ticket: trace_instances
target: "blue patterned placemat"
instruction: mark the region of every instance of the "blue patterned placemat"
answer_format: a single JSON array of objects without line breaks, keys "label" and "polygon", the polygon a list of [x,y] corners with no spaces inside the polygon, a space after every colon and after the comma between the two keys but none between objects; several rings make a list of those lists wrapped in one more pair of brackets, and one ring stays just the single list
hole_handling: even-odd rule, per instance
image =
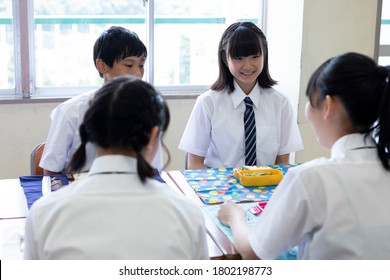
[{"label": "blue patterned placemat", "polygon": [[[217,215],[221,205],[206,205],[201,207],[201,208],[212,220],[225,234],[234,245],[233,236],[230,227],[223,224],[218,220]],[[252,203],[243,203],[239,204],[246,210],[246,221],[249,226],[252,227],[254,226],[259,216],[252,214],[249,210],[249,208],[257,204],[256,202]],[[293,247],[276,258],[276,260],[297,260],[297,247]]]},{"label": "blue patterned placemat", "polygon": [[[249,202],[268,201],[277,186],[253,187],[246,187],[241,185],[238,179],[235,178],[233,172],[233,168],[209,168],[211,169],[187,170],[181,170],[181,171],[188,183],[194,190],[203,202],[205,204],[220,204],[228,200],[236,202]],[[282,165],[268,165],[270,168],[279,169],[285,174],[289,168],[298,165],[296,164],[286,164]]]}]

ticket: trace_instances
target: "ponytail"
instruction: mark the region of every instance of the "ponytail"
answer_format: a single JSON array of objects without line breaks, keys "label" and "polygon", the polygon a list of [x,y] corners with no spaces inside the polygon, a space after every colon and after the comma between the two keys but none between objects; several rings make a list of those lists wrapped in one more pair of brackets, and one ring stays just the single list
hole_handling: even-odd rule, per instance
[{"label": "ponytail", "polygon": [[379,114],[377,128],[376,132],[376,136],[378,140],[378,155],[385,169],[390,171],[390,109],[390,66],[378,66],[378,73],[383,79],[383,94],[381,100],[381,105],[379,109]]},{"label": "ponytail", "polygon": [[86,145],[88,141],[88,136],[84,124],[82,124],[79,129],[80,133],[81,143],[80,147],[76,150],[66,168],[66,172],[69,173],[75,173],[80,172],[85,164],[86,160]]},{"label": "ponytail", "polygon": [[160,94],[152,85],[137,78],[126,76],[120,76],[110,80],[100,88],[91,102],[89,107],[84,117],[83,123],[80,127],[81,146],[77,150],[69,164],[69,169],[74,172],[82,169],[86,161],[86,147],[87,141],[103,149],[118,148],[134,153],[137,159],[137,169],[140,180],[144,183],[147,178],[151,178],[156,175],[155,169],[150,165],[144,157],[143,153],[150,140],[152,129],[157,126],[160,134],[159,138],[168,127],[170,118],[168,106]]},{"label": "ponytail", "polygon": [[138,152],[136,153],[137,159],[137,169],[138,175],[140,179],[143,183],[146,181],[146,178],[154,177],[152,176],[156,175],[156,172],[155,171],[145,159],[140,152]]},{"label": "ponytail", "polygon": [[317,107],[325,100],[326,96],[336,96],[340,99],[348,113],[350,133],[359,133],[364,134],[368,137],[373,137],[376,143],[378,156],[383,166],[386,170],[390,171],[390,66],[383,67],[378,65],[372,58],[358,53],[350,52],[332,58],[326,61],[312,74],[307,87],[306,94],[312,106]]}]

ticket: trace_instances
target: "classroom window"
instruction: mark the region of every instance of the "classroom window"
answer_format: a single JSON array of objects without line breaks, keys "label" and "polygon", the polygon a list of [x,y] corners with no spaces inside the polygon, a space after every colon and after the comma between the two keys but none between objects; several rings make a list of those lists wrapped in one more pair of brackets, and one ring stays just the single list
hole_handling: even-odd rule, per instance
[{"label": "classroom window", "polygon": [[[56,0],[47,1],[43,0],[12,0],[0,5],[0,52],[6,54],[0,64],[0,95],[9,94],[14,98],[55,97],[71,96],[99,86],[103,83],[94,66],[92,55],[93,44],[101,32],[113,25],[120,25],[135,31],[148,47],[149,56],[147,62],[145,79],[160,88],[165,92],[181,93],[203,91],[214,81],[218,73],[217,66],[217,47],[220,36],[227,26],[236,21],[249,20],[262,26],[263,0],[185,0],[181,1],[173,0],[108,0],[104,1],[92,0],[70,0],[66,1]],[[14,59],[14,49],[19,49],[17,44],[21,44],[21,57]],[[28,42],[13,42],[13,38],[20,37]],[[21,28],[13,31],[16,22]],[[19,14],[28,15],[26,20]]]},{"label": "classroom window", "polygon": [[14,53],[14,49],[12,17],[12,1],[2,1],[0,4],[0,90],[6,93],[11,94],[15,85],[15,72]]},{"label": "classroom window", "polygon": [[[234,21],[247,20],[256,22],[265,32],[270,42],[277,37],[274,30],[276,25],[275,21],[267,28],[267,18],[270,13],[282,13],[278,7],[273,8],[273,1],[261,0],[181,0],[136,0],[132,1],[122,0],[108,0],[104,1],[92,0],[81,1],[75,0],[62,1],[58,0],[47,1],[43,0],[7,0],[0,3],[0,98],[18,99],[23,98],[58,97],[71,96],[101,85],[102,81],[99,77],[92,61],[92,45],[100,33],[112,25],[122,25],[137,32],[148,47],[149,56],[147,63],[145,79],[153,83],[165,93],[195,93],[204,91],[215,80],[217,73],[217,43],[224,29]],[[382,7],[379,64],[390,65],[390,0],[383,0]],[[285,83],[290,80],[298,78],[290,74],[284,76],[279,74],[278,59],[285,59],[278,56],[269,60],[272,74],[287,85],[286,90],[300,87]],[[297,55],[289,58],[299,60],[299,47],[297,43]],[[272,57],[278,44],[274,44],[270,53]],[[301,0],[292,9],[301,10],[295,7],[303,4]],[[28,44],[23,40],[27,33],[29,39]],[[293,23],[289,22],[284,25],[287,29]],[[21,17],[20,13],[25,13],[27,18]],[[21,25],[20,30],[14,27]],[[268,36],[267,31],[274,36]]]}]

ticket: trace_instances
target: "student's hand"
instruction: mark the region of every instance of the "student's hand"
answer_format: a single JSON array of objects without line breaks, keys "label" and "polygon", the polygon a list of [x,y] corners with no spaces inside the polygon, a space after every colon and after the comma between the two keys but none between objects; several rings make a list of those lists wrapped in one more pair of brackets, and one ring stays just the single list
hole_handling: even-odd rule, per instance
[{"label": "student's hand", "polygon": [[276,157],[275,164],[289,164],[289,156],[291,155],[287,154],[282,154],[284,155],[279,155]]},{"label": "student's hand", "polygon": [[63,174],[62,172],[56,172],[44,169],[43,171],[45,176],[51,176]]},{"label": "student's hand", "polygon": [[241,207],[235,203],[231,201],[228,201],[221,205],[220,209],[218,212],[217,217],[222,224],[229,226],[231,225],[233,220],[236,219],[241,220],[245,220],[245,209]]},{"label": "student's hand", "polygon": [[208,168],[204,163],[204,159],[206,158],[199,156],[195,155],[190,153],[188,153],[188,156],[187,169],[206,169]]},{"label": "student's hand", "polygon": [[249,236],[250,228],[246,221],[245,217],[246,213],[244,208],[230,201],[228,201],[221,205],[221,206],[217,216],[220,222],[230,227],[231,229],[234,241],[234,246],[243,259],[258,259],[250,245],[249,240]]}]

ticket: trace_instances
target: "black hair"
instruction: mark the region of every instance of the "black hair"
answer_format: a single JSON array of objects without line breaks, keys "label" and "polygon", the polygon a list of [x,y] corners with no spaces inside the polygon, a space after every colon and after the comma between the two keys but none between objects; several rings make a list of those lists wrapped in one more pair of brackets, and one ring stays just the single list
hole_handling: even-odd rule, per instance
[{"label": "black hair", "polygon": [[349,52],[330,59],[324,62],[312,75],[308,83],[306,94],[312,107],[318,107],[324,100],[328,96],[337,96],[341,101],[348,112],[353,132],[358,133],[364,133],[377,139],[378,155],[385,169],[390,171],[390,85],[390,66],[379,66],[374,60],[367,56],[353,52]]},{"label": "black hair", "polygon": [[267,40],[263,32],[253,22],[237,22],[230,25],[224,32],[218,46],[218,55],[219,75],[216,81],[212,84],[211,89],[220,91],[221,90],[228,89],[229,94],[235,90],[234,85],[234,76],[231,74],[227,65],[227,57],[229,56],[233,58],[245,57],[253,55],[259,55],[263,56],[264,63],[262,72],[260,74],[257,79],[260,86],[264,88],[269,88],[276,84],[277,82],[271,78],[269,71],[268,60],[268,45]]},{"label": "black hair", "polygon": [[[96,59],[102,59],[102,61],[110,67],[113,67],[114,62],[117,62],[127,57],[134,56],[147,58],[147,51],[146,47],[142,41],[141,41],[136,33],[125,28],[118,26],[112,26],[107,30],[102,33],[96,41],[93,48],[93,59],[96,67]],[[102,73],[99,73],[100,77],[103,77]]]},{"label": "black hair", "polygon": [[[86,158],[86,146],[87,142],[91,142],[103,148],[120,148],[131,149],[136,153],[137,159],[137,167],[138,175],[143,183],[147,178],[156,175],[155,171],[144,158],[141,153],[144,147],[148,144],[150,133],[153,127],[158,126],[159,132],[163,133],[167,130],[170,119],[170,115],[168,107],[161,95],[155,89],[152,85],[138,78],[127,76],[120,76],[112,79],[105,84],[98,90],[89,107],[80,128],[81,145],[76,151],[68,165],[68,169],[72,172],[79,172],[85,164]],[[169,152],[163,144],[163,146],[168,156],[169,163]]]}]

